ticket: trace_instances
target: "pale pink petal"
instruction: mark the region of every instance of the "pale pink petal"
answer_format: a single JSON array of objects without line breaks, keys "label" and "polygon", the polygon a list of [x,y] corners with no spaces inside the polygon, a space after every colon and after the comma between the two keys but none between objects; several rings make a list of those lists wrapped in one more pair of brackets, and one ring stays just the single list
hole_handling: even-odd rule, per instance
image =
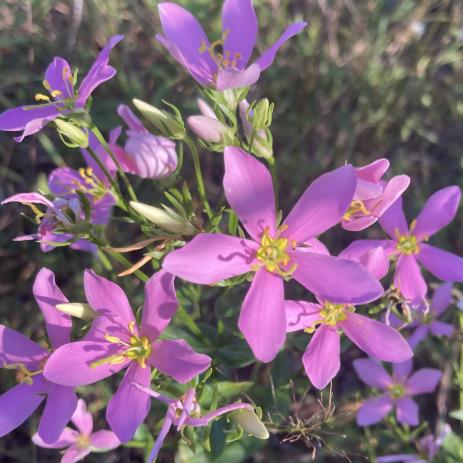
[{"label": "pale pink petal", "polygon": [[358,359],[353,362],[354,368],[360,380],[369,386],[377,388],[382,390],[386,390],[391,384],[392,380],[390,376],[380,363],[374,360],[370,359]]},{"label": "pale pink petal", "polygon": [[74,444],[65,451],[60,462],[61,463],[76,463],[84,459],[87,455],[91,453],[91,447],[86,448],[82,448]]},{"label": "pale pink petal", "polygon": [[420,246],[420,253],[416,256],[419,263],[435,276],[435,277],[445,281],[463,282],[463,258],[452,253],[442,250],[430,245],[421,243]]},{"label": "pale pink petal", "polygon": [[108,451],[116,448],[120,446],[121,442],[113,432],[106,430],[101,430],[94,433],[90,435],[90,444],[93,449]]},{"label": "pale pink petal", "polygon": [[324,389],[336,375],[340,368],[340,335],[332,328],[325,325],[321,325],[314,334],[304,354],[302,359],[306,373],[313,385],[319,389]]},{"label": "pale pink petal", "polygon": [[312,327],[316,321],[322,320],[323,318],[320,314],[321,306],[318,304],[310,303],[303,301],[285,300],[286,324],[286,332],[292,332]]},{"label": "pale pink petal", "polygon": [[2,201],[1,204],[5,204],[13,202],[18,202],[24,204],[32,203],[35,204],[41,204],[53,209],[54,208],[53,203],[44,196],[38,193],[19,193],[9,197]]},{"label": "pale pink petal", "polygon": [[376,423],[380,421],[389,414],[393,407],[392,401],[389,397],[385,395],[381,395],[381,396],[365,400],[360,408],[357,413],[357,424],[360,426],[369,426]]},{"label": "pale pink petal", "polygon": [[82,434],[86,435],[90,435],[93,429],[93,419],[91,414],[87,410],[85,401],[79,398],[76,409],[71,419],[73,423]]},{"label": "pale pink petal", "polygon": [[36,445],[43,448],[54,449],[60,449],[68,447],[74,443],[79,434],[78,432],[66,426],[57,441],[52,444],[48,444],[43,441],[36,432],[32,437],[32,442]]},{"label": "pale pink petal", "polygon": [[198,235],[191,241],[183,247],[168,254],[163,261],[163,268],[170,273],[192,283],[203,284],[213,284],[225,279],[240,275],[249,272],[255,259],[255,253],[258,247],[257,243],[240,238],[219,234],[202,233]]},{"label": "pale pink petal", "polygon": [[397,421],[403,424],[407,424],[411,426],[417,426],[419,423],[419,411],[418,406],[414,400],[407,396],[405,396],[397,400],[395,404],[396,406],[396,411]]},{"label": "pale pink petal", "polygon": [[452,288],[453,286],[451,282],[447,282],[440,285],[436,289],[433,294],[430,309],[435,317],[440,316],[449,306],[451,302],[452,296]]},{"label": "pale pink petal", "polygon": [[442,377],[442,372],[436,369],[424,368],[415,372],[408,380],[406,384],[407,392],[411,395],[415,395],[434,392]]},{"label": "pale pink petal", "polygon": [[260,76],[261,69],[257,64],[253,64],[243,70],[228,68],[219,68],[217,77],[216,86],[217,90],[222,91],[232,89],[248,87],[256,83]]},{"label": "pale pink petal", "polygon": [[403,210],[402,198],[400,196],[382,215],[379,220],[380,224],[390,237],[394,240],[396,239],[396,230],[402,235],[408,234],[408,226]]},{"label": "pale pink petal", "polygon": [[346,319],[339,323],[345,333],[358,347],[369,355],[383,361],[390,362],[402,362],[412,357],[413,353],[408,343],[397,330],[380,322],[355,313],[349,312]]},{"label": "pale pink petal", "polygon": [[224,151],[225,174],[223,182],[225,194],[230,205],[237,214],[241,222],[253,239],[259,241],[264,230],[268,228],[271,237],[275,234],[276,226],[275,200],[271,173],[263,164],[239,148],[235,147],[226,147]]},{"label": "pale pink petal", "polygon": [[335,225],[339,222],[346,211],[353,197],[356,186],[355,170],[350,164],[324,174],[311,183],[289,214],[284,223],[288,227],[283,233],[283,235],[300,243],[317,236]]},{"label": "pale pink petal", "polygon": [[396,270],[394,276],[394,285],[402,294],[407,300],[414,300],[422,298],[426,295],[427,290],[427,286],[420,269],[417,263],[414,255],[400,255],[396,264]]},{"label": "pale pink petal", "polygon": [[261,361],[266,362],[272,361],[284,343],[286,336],[286,321],[284,301],[284,290],[283,279],[278,275],[269,272],[264,268],[260,268],[256,273],[243,303],[239,318],[238,325],[246,340],[250,346],[256,358]]}]

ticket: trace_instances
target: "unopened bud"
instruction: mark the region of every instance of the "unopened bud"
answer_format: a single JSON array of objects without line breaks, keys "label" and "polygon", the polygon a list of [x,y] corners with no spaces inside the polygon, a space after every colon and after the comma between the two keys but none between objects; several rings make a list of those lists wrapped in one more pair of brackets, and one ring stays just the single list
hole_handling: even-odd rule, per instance
[{"label": "unopened bud", "polygon": [[150,105],[147,103],[134,98],[133,103],[143,116],[153,124],[162,134],[175,139],[181,140],[186,136],[186,131],[182,120],[180,114],[173,114]]},{"label": "unopened bud", "polygon": [[268,128],[271,125],[273,112],[274,104],[269,102],[269,101],[266,97],[265,99],[259,100],[254,107],[253,115],[252,120],[252,125],[255,130],[259,130]]},{"label": "unopened bud", "polygon": [[92,309],[89,304],[83,303],[65,303],[63,304],[57,304],[56,307],[59,311],[80,319],[88,321],[91,321],[95,319],[98,313]]},{"label": "unopened bud", "polygon": [[197,115],[188,117],[187,122],[190,129],[200,138],[205,141],[213,143],[219,143],[223,140],[225,135],[229,129],[217,119],[201,115]]},{"label": "unopened bud", "polygon": [[89,143],[88,134],[79,127],[61,118],[58,118],[54,121],[58,130],[58,131],[62,137],[66,137],[63,140],[67,145],[66,140],[68,141],[70,146],[74,147],[87,148]]},{"label": "unopened bud", "polygon": [[131,201],[130,206],[138,213],[160,228],[172,233],[186,235],[190,235],[194,233],[195,229],[188,221],[188,220],[170,208],[163,205],[163,209],[152,206],[139,202]]},{"label": "unopened bud", "polygon": [[243,408],[231,414],[231,416],[244,430],[246,432],[252,436],[261,439],[268,439],[269,435],[268,431],[265,426],[254,411],[246,408]]}]

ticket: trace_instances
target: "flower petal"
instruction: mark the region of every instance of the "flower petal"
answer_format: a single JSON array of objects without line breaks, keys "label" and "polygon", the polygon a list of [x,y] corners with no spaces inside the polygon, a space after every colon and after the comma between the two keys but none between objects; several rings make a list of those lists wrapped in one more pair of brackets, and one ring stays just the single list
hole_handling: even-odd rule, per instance
[{"label": "flower petal", "polygon": [[403,384],[406,381],[410,374],[412,370],[413,366],[413,361],[414,360],[410,359],[404,362],[396,363],[392,364],[393,369],[393,373],[395,380]]},{"label": "flower petal", "polygon": [[185,341],[180,339],[174,340],[158,340],[153,345],[153,350],[150,359],[151,365],[163,373],[173,378],[178,382],[183,384],[189,381],[210,367],[211,359],[209,356],[197,353]]},{"label": "flower petal", "polygon": [[64,453],[60,462],[61,463],[76,463],[84,459],[87,455],[91,453],[91,447],[82,448],[76,444],[69,447]]},{"label": "flower petal", "polygon": [[403,424],[407,424],[411,426],[417,426],[419,423],[419,411],[418,406],[414,400],[406,396],[401,398],[396,401],[396,411],[397,421]]},{"label": "flower petal", "polygon": [[48,444],[43,441],[37,433],[32,436],[32,440],[34,444],[38,446],[43,448],[54,449],[60,449],[65,448],[71,445],[75,442],[77,437],[78,437],[79,433],[71,428],[65,427],[63,431],[57,441],[52,444]]},{"label": "flower petal", "polygon": [[284,223],[288,228],[284,231],[283,235],[300,243],[317,236],[338,223],[346,211],[353,197],[356,186],[355,170],[352,165],[346,165],[337,169],[322,175],[312,182],[292,209]]},{"label": "flower petal", "polygon": [[418,262],[432,273],[435,277],[445,281],[450,281],[463,282],[463,258],[452,253],[442,250],[430,245],[421,243],[420,246],[420,251],[417,257]]},{"label": "flower petal", "polygon": [[151,380],[151,369],[148,367],[142,368],[135,360],[128,369],[117,391],[108,403],[106,415],[107,421],[112,430],[120,441],[124,443],[129,441],[133,436],[138,428],[143,422],[149,412],[151,405],[151,400],[149,396],[138,389],[131,383],[136,382],[145,387],[149,387]]},{"label": "flower petal", "polygon": [[396,264],[396,268],[394,276],[394,285],[402,294],[407,300],[415,300],[425,297],[427,290],[427,286],[420,269],[417,263],[414,255],[400,255]]},{"label": "flower petal", "polygon": [[414,234],[420,239],[427,239],[450,223],[456,215],[461,197],[461,192],[459,187],[455,186],[449,186],[438,191],[429,197],[420,213],[416,219],[416,224],[414,230]]},{"label": "flower petal", "polygon": [[81,434],[90,435],[93,429],[93,419],[91,413],[88,412],[85,401],[79,398],[77,406],[71,419],[73,423],[77,428]]},{"label": "flower petal", "polygon": [[415,372],[408,380],[406,384],[406,388],[408,393],[412,395],[415,395],[434,392],[434,391],[439,383],[442,376],[442,372],[436,369],[424,368]]},{"label": "flower petal", "polygon": [[268,362],[274,359],[278,352],[284,344],[286,336],[286,321],[284,299],[284,288],[283,279],[278,275],[268,272],[265,268],[261,268],[256,273],[243,303],[239,317],[238,326],[252,350],[256,358],[263,362]]},{"label": "flower petal", "polygon": [[152,463],[156,460],[159,453],[167,436],[175,418],[174,412],[169,409],[164,419],[164,421],[160,431],[154,443],[148,458],[148,462]]},{"label": "flower petal", "polygon": [[249,60],[256,42],[258,27],[256,15],[253,6],[252,0],[226,0],[223,5],[222,12],[222,28],[225,38],[223,47],[224,53],[229,52],[229,59],[232,60],[236,59],[236,63],[235,67],[239,69],[244,68]]},{"label": "flower petal", "polygon": [[121,444],[120,440],[117,438],[116,434],[110,431],[106,430],[101,430],[94,433],[90,435],[90,444],[92,448],[100,450],[108,451],[116,448],[120,446]]},{"label": "flower petal", "polygon": [[3,200],[1,204],[5,204],[13,202],[18,202],[24,204],[32,203],[37,204],[41,204],[51,208],[55,208],[54,207],[53,203],[44,196],[38,193],[21,193],[11,196],[4,200]]},{"label": "flower petal", "polygon": [[74,96],[73,85],[73,75],[69,63],[64,59],[60,57],[55,57],[46,70],[45,75],[45,82],[49,85],[50,92],[58,91],[61,93],[54,99],[59,101],[60,99],[73,98]]},{"label": "flower petal", "polygon": [[357,424],[360,426],[369,426],[378,422],[382,420],[385,416],[389,414],[393,407],[392,401],[389,397],[385,395],[381,395],[381,396],[365,400],[362,404],[360,408],[357,413]]},{"label": "flower petal", "polygon": [[55,350],[62,345],[70,341],[72,324],[71,317],[58,310],[56,304],[67,303],[68,299],[64,295],[56,284],[54,272],[46,268],[42,268],[37,275],[33,287],[33,294],[44,316],[48,334],[52,346]]},{"label": "flower petal", "polygon": [[300,283],[319,298],[334,303],[343,303],[350,304],[371,302],[379,297],[383,294],[383,289],[380,283],[363,267],[355,262],[346,259],[309,252],[302,252],[297,250],[291,253],[293,260],[297,263],[297,267],[293,277]]},{"label": "flower petal", "polygon": [[178,305],[174,284],[174,276],[171,274],[161,269],[148,280],[145,285],[145,299],[142,316],[141,329],[141,334],[148,337],[153,342],[169,324],[177,309]]},{"label": "flower petal", "polygon": [[415,349],[416,346],[426,338],[429,333],[429,325],[421,325],[409,336],[408,341],[412,349]]},{"label": "flower petal", "polygon": [[254,240],[259,241],[264,230],[268,228],[271,236],[275,235],[276,227],[275,198],[271,174],[265,166],[240,148],[234,147],[226,147],[224,153],[225,173],[223,183],[225,194],[230,206],[234,209],[243,225]]},{"label": "flower petal", "polygon": [[372,359],[358,359],[353,361],[353,365],[359,379],[370,387],[374,387],[385,391],[392,382],[391,378],[387,371],[384,369],[380,363]]},{"label": "flower petal", "polygon": [[109,56],[112,48],[118,44],[124,37],[123,35],[116,35],[111,37],[106,46],[101,51],[90,69],[82,81],[79,87],[78,94],[77,104],[83,106],[93,91],[100,85],[113,77],[117,73],[116,69],[109,65]]},{"label": "flower petal", "polygon": [[408,226],[403,210],[403,204],[402,199],[400,196],[382,215],[379,220],[380,225],[393,240],[397,239],[396,238],[396,229],[401,235],[408,234]]},{"label": "flower petal", "polygon": [[390,163],[385,157],[380,159],[376,160],[371,163],[361,167],[356,168],[356,174],[358,178],[368,182],[374,183],[378,183],[389,168]]},{"label": "flower petal", "polygon": [[368,258],[368,254],[378,248],[380,248],[384,250],[387,256],[391,255],[394,251],[395,244],[394,241],[388,240],[369,240],[358,240],[354,241],[347,246],[339,255],[339,257],[351,260],[357,262],[361,263],[365,262]]},{"label": "flower petal", "polygon": [[216,86],[217,90],[222,91],[229,89],[241,88],[248,87],[255,83],[259,79],[261,70],[257,64],[253,64],[243,70],[227,69],[219,68],[217,76]]},{"label": "flower petal", "polygon": [[200,284],[212,284],[222,280],[250,272],[250,267],[253,262],[258,245],[252,241],[221,234],[202,233],[198,235],[190,242],[183,247],[168,254],[163,261],[163,268],[170,273],[190,282]]},{"label": "flower petal", "polygon": [[255,64],[259,65],[262,71],[268,68],[272,64],[279,49],[284,43],[305,28],[307,24],[306,22],[298,22],[290,25],[286,29],[277,41],[269,48],[256,60]]},{"label": "flower petal", "polygon": [[310,303],[303,301],[285,300],[286,324],[286,332],[292,332],[305,329],[313,326],[315,322],[320,320],[323,318],[320,314],[321,306],[318,304]]},{"label": "flower petal", "polygon": [[77,406],[77,397],[73,389],[53,384],[48,395],[47,401],[40,420],[38,428],[38,435],[45,443],[52,444],[58,440],[66,426],[69,422]]},{"label": "flower petal", "polygon": [[434,316],[437,317],[439,316],[447,309],[451,302],[452,296],[452,288],[453,286],[451,282],[446,282],[437,287],[433,294],[430,309]]},{"label": "flower petal", "polygon": [[345,333],[358,347],[369,355],[383,361],[390,362],[402,362],[412,357],[413,353],[408,343],[397,330],[380,322],[358,314],[349,312],[346,319],[339,323]]},{"label": "flower petal", "polygon": [[340,368],[340,337],[336,330],[325,325],[321,325],[314,334],[302,358],[305,370],[307,375],[314,386],[319,389],[324,389],[336,375]]},{"label": "flower petal", "polygon": [[444,336],[451,337],[453,334],[455,330],[453,326],[451,324],[438,321],[433,321],[430,325],[430,329],[432,333],[436,336]]},{"label": "flower petal", "polygon": [[388,181],[383,190],[380,201],[377,206],[373,208],[373,212],[376,217],[382,216],[402,194],[408,187],[410,183],[410,178],[406,175],[400,175],[394,177]]}]

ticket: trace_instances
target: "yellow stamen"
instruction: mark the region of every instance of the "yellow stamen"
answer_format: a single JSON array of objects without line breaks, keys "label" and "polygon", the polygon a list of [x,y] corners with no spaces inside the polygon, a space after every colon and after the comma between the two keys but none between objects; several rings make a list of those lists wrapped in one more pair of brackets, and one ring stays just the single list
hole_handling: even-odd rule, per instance
[{"label": "yellow stamen", "polygon": [[75,442],[77,447],[81,449],[86,449],[89,447],[90,447],[91,442],[90,441],[90,437],[86,435],[82,434],[78,435]]},{"label": "yellow stamen", "polygon": [[23,363],[17,363],[9,364],[3,361],[3,368],[11,370],[18,370],[16,377],[17,383],[31,385],[33,384],[33,377],[38,375],[42,373],[44,369],[41,369],[34,371],[29,370]]},{"label": "yellow stamen", "polygon": [[346,304],[336,304],[328,302],[325,302],[321,311],[320,312],[322,319],[317,321],[311,326],[304,329],[304,332],[311,334],[316,330],[317,326],[322,324],[327,325],[333,327],[337,326],[339,323],[347,319],[347,312],[351,312],[355,311],[355,307],[344,305]]},{"label": "yellow stamen", "polygon": [[[228,50],[223,50],[224,45],[227,37],[231,29],[228,29],[223,32],[222,38],[214,41],[208,46],[204,40],[203,40],[199,49],[198,48],[199,53],[203,53],[208,52],[211,57],[217,65],[217,66],[225,68],[233,67],[234,69],[237,65],[237,61],[242,58],[242,54],[236,51],[231,58],[231,52]],[[217,50],[222,49],[222,52]]]},{"label": "yellow stamen", "polygon": [[50,101],[50,97],[41,93],[37,93],[35,96],[35,100],[38,101],[45,101],[49,102]]},{"label": "yellow stamen", "polygon": [[359,200],[353,200],[350,204],[348,209],[344,215],[342,220],[348,221],[352,220],[353,216],[357,214],[365,215],[369,215],[369,211],[367,210],[363,201]]},{"label": "yellow stamen", "polygon": [[396,228],[395,233],[397,239],[396,250],[400,252],[400,253],[404,255],[408,255],[419,254],[420,250],[419,244],[416,236],[411,234],[409,235],[404,235],[400,234],[399,230]]},{"label": "yellow stamen", "polygon": [[391,397],[391,398],[395,399],[399,399],[404,396],[405,392],[405,387],[401,384],[393,384],[389,386],[388,385],[388,390]]},{"label": "yellow stamen", "polygon": [[53,98],[58,97],[56,96],[62,95],[62,92],[59,90],[52,90],[50,93]]}]

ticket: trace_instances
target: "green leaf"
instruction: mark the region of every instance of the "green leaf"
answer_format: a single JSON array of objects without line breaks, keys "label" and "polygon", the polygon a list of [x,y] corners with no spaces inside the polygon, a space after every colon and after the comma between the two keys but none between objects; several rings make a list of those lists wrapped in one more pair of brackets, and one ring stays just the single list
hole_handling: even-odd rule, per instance
[{"label": "green leaf", "polygon": [[243,394],[249,390],[253,386],[253,382],[247,381],[238,382],[226,381],[221,381],[216,383],[216,385],[221,396],[226,399],[231,399],[238,395]]}]

